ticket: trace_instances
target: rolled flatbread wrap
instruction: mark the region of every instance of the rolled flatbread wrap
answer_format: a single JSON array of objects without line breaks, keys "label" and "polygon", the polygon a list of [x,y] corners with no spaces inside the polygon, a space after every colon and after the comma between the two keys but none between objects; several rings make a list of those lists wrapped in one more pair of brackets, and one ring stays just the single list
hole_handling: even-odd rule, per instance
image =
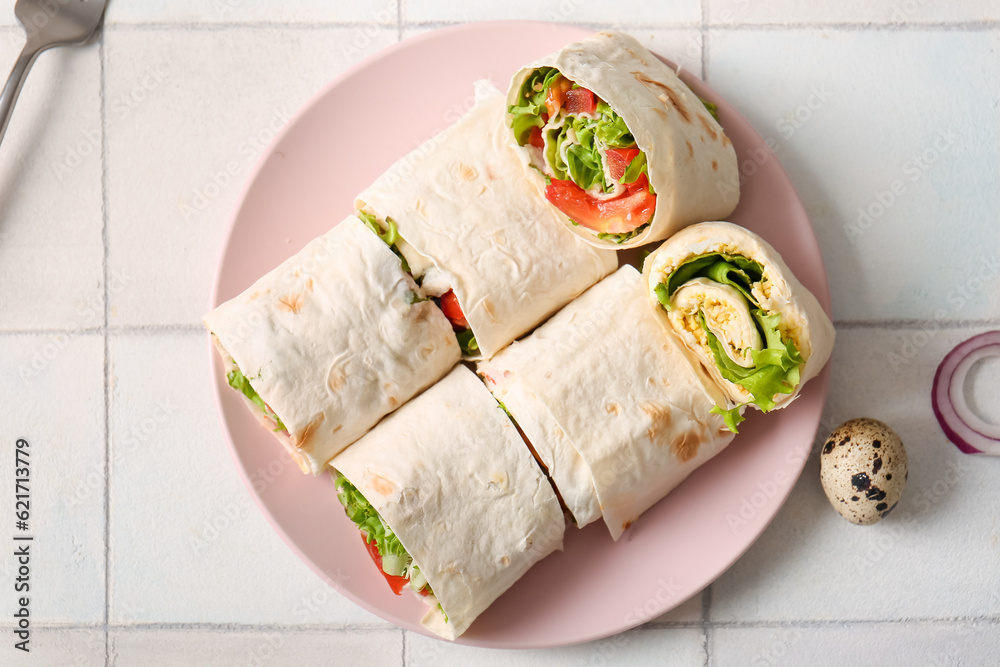
[{"label": "rolled flatbread wrap", "polygon": [[402,269],[399,258],[356,217],[350,216],[238,295],[209,312],[203,319],[221,356],[230,384],[242,393],[253,413],[268,427],[302,469],[318,475],[327,461],[393,410],[445,374],[460,358],[460,351],[448,320]]},{"label": "rolled flatbread wrap", "polygon": [[645,511],[726,446],[734,438],[720,415],[711,412],[714,403],[679,352],[665,340],[658,322],[647,306],[640,274],[632,266],[624,266],[578,298],[527,337],[515,343],[476,368],[498,399],[504,403],[540,456],[556,486],[580,527],[601,515],[615,540]]},{"label": "rolled flatbread wrap", "polygon": [[553,313],[617,267],[616,254],[588,246],[566,230],[524,172],[521,163],[505,141],[503,96],[491,84],[481,82],[477,87],[477,103],[460,121],[393,165],[357,197],[356,206],[364,214],[372,215],[384,230],[391,224],[398,234],[397,246],[426,293],[438,298],[461,336],[468,357],[489,357]]},{"label": "rolled flatbread wrap", "polygon": [[751,405],[764,411],[788,406],[808,380],[818,374],[831,355],[835,334],[833,324],[813,294],[797,280],[775,249],[757,235],[730,222],[706,222],[686,228],[661,245],[645,260],[644,277],[649,304],[666,332],[682,351],[721,410],[725,410],[732,429],[739,423],[744,406]]},{"label": "rolled flatbread wrap", "polygon": [[739,198],[737,157],[730,140],[706,106],[671,69],[628,34],[603,31],[531,63],[514,75],[507,94],[509,139],[568,228],[588,242],[600,247],[625,248],[665,239],[688,224],[725,217],[735,209]]},{"label": "rolled flatbread wrap", "polygon": [[407,562],[400,571],[415,591],[422,591],[429,608],[421,623],[433,632],[450,640],[462,634],[482,611],[513,584],[535,563],[561,547],[566,523],[554,492],[513,425],[482,382],[469,370],[459,365],[444,379],[402,407],[329,463],[351,486],[338,479],[341,498],[350,516],[366,532],[371,522],[364,517],[356,491],[378,515],[373,529],[392,533],[391,538],[379,537],[389,551],[405,551]]}]

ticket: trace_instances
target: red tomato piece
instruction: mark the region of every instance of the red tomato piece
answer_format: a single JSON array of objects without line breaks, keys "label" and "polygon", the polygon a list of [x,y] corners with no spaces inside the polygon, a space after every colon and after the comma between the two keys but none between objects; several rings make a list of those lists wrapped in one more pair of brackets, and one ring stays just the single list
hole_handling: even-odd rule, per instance
[{"label": "red tomato piece", "polygon": [[542,131],[540,127],[533,127],[529,135],[528,143],[532,146],[539,148],[544,148],[544,140],[542,135]]},{"label": "red tomato piece", "polygon": [[369,554],[372,558],[392,590],[397,595],[401,595],[403,588],[407,585],[409,580],[406,577],[391,575],[382,570],[382,559],[377,547],[377,543],[374,540],[370,542],[366,539],[363,533],[361,535]]},{"label": "red tomato piece", "polygon": [[614,234],[629,233],[650,220],[655,210],[656,195],[649,192],[644,176],[628,187],[625,193],[615,199],[601,200],[593,198],[572,181],[553,179],[546,189],[546,198],[575,222],[596,232]]},{"label": "red tomato piece", "polygon": [[619,148],[610,148],[606,150],[607,161],[610,176],[616,181],[620,181],[628,167],[640,152],[638,148],[623,149]]},{"label": "red tomato piece", "polygon": [[550,117],[555,116],[557,112],[561,109],[565,101],[567,92],[572,86],[572,82],[560,75],[552,83],[548,89],[545,104],[548,113]]},{"label": "red tomato piece", "polygon": [[463,330],[468,328],[468,323],[460,306],[457,298],[452,289],[440,297],[440,308],[455,330]]},{"label": "red tomato piece", "polygon": [[596,108],[596,98],[592,91],[583,87],[568,90],[565,95],[566,101],[566,108],[569,113],[593,113]]}]

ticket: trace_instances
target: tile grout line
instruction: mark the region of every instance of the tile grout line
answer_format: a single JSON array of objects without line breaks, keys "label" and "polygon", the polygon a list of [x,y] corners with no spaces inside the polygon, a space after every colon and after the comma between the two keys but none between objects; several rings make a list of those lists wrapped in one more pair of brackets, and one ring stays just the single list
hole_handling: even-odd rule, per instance
[{"label": "tile grout line", "polygon": [[701,25],[700,29],[701,39],[701,79],[707,83],[708,79],[707,60],[708,62],[707,45],[709,37],[708,30],[708,19],[709,9],[708,4],[709,0],[701,0]]},{"label": "tile grout line", "polygon": [[835,327],[841,329],[917,329],[940,330],[974,328],[1000,325],[1000,318],[975,318],[949,320],[925,319],[902,319],[872,320],[834,320]]},{"label": "tile grout line", "polygon": [[401,644],[401,667],[406,667],[407,662],[406,649],[406,645],[407,637],[405,629],[400,628]]},{"label": "tile grout line", "polygon": [[708,23],[709,30],[730,30],[743,31],[752,30],[769,31],[792,30],[823,30],[827,29],[848,32],[887,32],[930,31],[967,32],[992,31],[997,29],[997,23],[992,21],[955,21],[951,22],[904,23],[882,22],[836,22],[824,23],[820,22],[776,23],[763,22],[759,23]]},{"label": "tile grout line", "polygon": [[109,630],[110,612],[110,577],[109,572],[110,554],[110,397],[109,325],[110,321],[109,258],[108,195],[106,80],[106,61],[105,34],[102,27],[99,39],[100,73],[99,89],[101,134],[101,156],[102,220],[104,315],[102,328],[104,357],[104,479],[105,483],[104,496],[104,540],[105,544],[104,565],[104,587],[105,599],[103,623],[105,646],[105,666],[110,667],[110,634]]},{"label": "tile grout line", "polygon": [[[76,335],[126,335],[176,333],[203,333],[204,327],[199,324],[165,324],[111,325],[94,327],[82,328],[52,328],[0,330],[0,337],[7,336]],[[1000,318],[971,318],[967,319],[898,319],[876,320],[834,320],[834,324],[838,329],[907,330],[915,329],[944,330],[968,329],[1000,325]]]},{"label": "tile grout line", "polygon": [[[787,23],[764,22],[756,23],[713,23],[709,21],[677,22],[635,22],[580,21],[562,20],[563,24],[592,28],[596,26],[611,27],[618,30],[685,29],[704,27],[709,30],[825,30],[888,32],[929,31],[959,31],[976,32],[997,30],[998,24],[994,21],[942,21],[921,23],[867,22],[811,22],[807,21]],[[326,21],[300,22],[259,21],[204,23],[157,21],[143,22],[124,22],[108,24],[113,29],[154,30],[189,30],[210,31],[240,29],[316,29],[356,28],[373,26],[386,27],[387,24],[374,21]],[[408,22],[405,27],[420,29],[433,29],[473,23],[477,21],[455,21],[446,19]],[[15,26],[5,26],[1,30],[16,30]]]},{"label": "tile grout line", "polygon": [[[150,622],[146,623],[125,623],[109,624],[108,629],[125,632],[158,630],[231,632],[232,633],[265,631],[315,633],[389,633],[400,631],[406,636],[406,631],[396,626],[303,624],[289,623],[220,623],[198,622]],[[873,626],[977,624],[993,626],[1000,626],[1000,616],[994,615],[882,619],[801,620],[793,621],[770,620],[750,621],[708,621],[707,626],[714,629],[752,629],[797,628],[809,629],[836,628],[843,626]],[[69,623],[65,624],[32,624],[32,628],[50,630],[104,630],[104,623]],[[703,625],[701,621],[641,625],[636,630],[658,630],[682,628],[697,628]],[[9,630],[12,626],[0,626],[0,630]]]},{"label": "tile grout line", "polygon": [[402,41],[403,27],[404,22],[403,17],[403,12],[404,0],[396,0],[396,17],[397,43]]},{"label": "tile grout line", "polygon": [[712,643],[710,635],[712,630],[711,625],[711,616],[710,611],[712,599],[712,582],[704,589],[703,596],[702,623],[703,638],[705,653],[705,667],[709,667],[712,662]]},{"label": "tile grout line", "polygon": [[[852,22],[742,23],[680,22],[658,23],[617,23],[564,20],[564,24],[587,28],[610,27],[619,30],[679,30],[703,28],[708,31],[756,31],[833,30],[848,32],[901,32],[916,31],[971,32],[990,32],[998,29],[998,23],[993,21],[963,21],[914,23]],[[244,29],[257,30],[321,30],[359,28],[375,26],[385,28],[387,24],[374,21],[339,21],[289,22],[257,21],[253,22],[213,23],[159,22],[147,22],[106,24],[105,28],[115,30],[178,30],[215,31]],[[407,23],[406,27],[417,29],[430,29],[452,27],[474,21],[420,21]],[[0,26],[0,33],[20,31],[16,26]],[[402,28],[402,22],[397,18],[397,29]]]}]

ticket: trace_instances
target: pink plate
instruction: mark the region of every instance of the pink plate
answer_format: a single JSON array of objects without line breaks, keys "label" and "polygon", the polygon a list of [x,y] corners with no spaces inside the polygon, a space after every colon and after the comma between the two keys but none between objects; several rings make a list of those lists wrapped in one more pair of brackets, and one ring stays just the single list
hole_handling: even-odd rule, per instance
[{"label": "pink plate", "polygon": [[[827,371],[808,385],[793,406],[768,415],[751,414],[733,444],[645,514],[616,544],[599,521],[582,530],[568,529],[565,549],[541,562],[476,621],[458,643],[492,647],[521,648],[567,645],[612,635],[659,616],[705,588],[746,551],[778,511],[804,466],[818,426],[829,377]],[[351,212],[353,198],[394,161],[454,121],[471,102],[473,81],[488,77],[503,90],[519,66],[589,34],[582,28],[534,22],[502,22],[465,25],[428,33],[385,50],[342,75],[301,110],[269,148],[243,193],[218,270],[212,306],[232,297]],[[345,516],[328,477],[304,477],[226,384],[225,374],[210,349],[219,414],[238,467],[264,513],[291,548],[324,580],[358,605],[403,628],[428,635],[419,623],[425,606],[412,595],[394,596],[373,566],[352,523]],[[717,103],[722,122],[737,151],[745,179],[740,205],[729,219],[760,234],[777,248],[799,279],[816,294],[829,313],[828,283],[819,249],[807,216],[786,174],[753,128],[728,104],[696,77],[682,72],[682,77],[700,97]]]}]

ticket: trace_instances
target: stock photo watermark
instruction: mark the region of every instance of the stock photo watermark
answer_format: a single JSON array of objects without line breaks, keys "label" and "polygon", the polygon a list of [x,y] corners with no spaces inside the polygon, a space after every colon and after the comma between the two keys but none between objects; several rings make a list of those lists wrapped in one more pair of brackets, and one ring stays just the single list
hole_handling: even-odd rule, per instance
[{"label": "stock photo watermark", "polygon": [[378,38],[390,31],[392,31],[395,38],[396,26],[396,19],[400,11],[399,0],[392,0],[387,7],[380,8],[370,16],[371,23],[367,23],[354,31],[350,43],[341,45],[341,54],[347,64],[352,64],[369,55],[368,50]]},{"label": "stock photo watermark", "polygon": [[[297,624],[305,625],[316,620],[316,617],[331,600],[339,598],[336,594],[331,593],[330,586],[322,581],[310,592],[300,598],[290,610]],[[284,645],[288,637],[296,631],[296,627],[290,627],[286,630],[282,630],[267,632],[262,635],[257,643],[246,651],[246,667],[262,667],[270,662]],[[339,583],[346,583],[352,578],[338,567],[334,572],[324,568],[323,573],[327,579]]]},{"label": "stock photo watermark", "polygon": [[[738,164],[737,173],[728,178],[723,178],[716,181],[716,187],[720,195],[725,196],[734,195],[775,156],[781,151],[782,144],[773,136],[763,137],[763,145],[747,149],[742,154],[737,156]],[[834,97],[834,93],[824,84],[811,86],[801,103],[797,105],[789,112],[774,121],[774,127],[783,140],[788,140],[814,118]]]},{"label": "stock photo watermark", "polygon": [[768,646],[754,655],[750,661],[751,667],[773,667],[779,664],[787,656],[789,648],[804,636],[805,632],[802,628],[794,627],[786,627],[772,635],[771,640]]},{"label": "stock photo watermark", "polygon": [[915,528],[922,517],[928,514],[949,495],[952,490],[961,484],[964,476],[975,468],[966,455],[949,462],[932,483],[923,487],[918,492],[911,492],[905,508],[895,513],[896,521],[888,522],[874,539],[867,551],[854,557],[850,563],[858,574],[864,574],[874,567],[889,553],[894,549],[907,533]]},{"label": "stock photo watermark", "polygon": [[[70,344],[71,336],[84,331],[97,329],[103,325],[105,303],[102,297],[77,306],[75,318],[64,326],[65,331],[46,335],[47,340],[31,356],[26,363],[19,364],[17,371],[19,378],[24,382],[40,377]],[[109,272],[106,291],[108,297],[120,294],[135,282],[135,278],[126,271],[116,269]]]},{"label": "stock photo watermark", "polygon": [[178,203],[178,210],[185,222],[190,221],[202,213],[231,186],[236,178],[245,172],[247,168],[252,166],[290,119],[290,115],[284,108],[273,111],[269,121],[238,144],[235,155],[226,159],[213,171],[204,184],[196,188]]},{"label": "stock photo watermark", "polygon": [[[169,65],[159,64],[147,68],[134,84],[126,91],[115,97],[107,106],[112,116],[108,119],[109,123],[115,120],[124,121],[144,103],[161,84],[170,79]],[[58,181],[63,182],[65,178],[83,164],[91,156],[101,152],[103,133],[98,126],[79,131],[79,139],[67,146],[61,159],[52,163],[51,168]],[[113,54],[107,54],[107,58],[113,58]]]},{"label": "stock photo watermark", "polygon": [[16,638],[13,648],[26,652],[30,652],[31,627],[31,567],[33,535],[30,534],[31,524],[31,493],[33,485],[31,477],[32,459],[32,449],[30,443],[25,438],[19,438],[15,441],[13,466],[14,482],[14,527],[18,532],[14,533],[12,546],[17,568],[12,585],[15,596],[15,611],[13,616],[16,627],[13,633]]},{"label": "stock photo watermark", "polygon": [[[180,408],[168,398],[157,398],[153,409],[139,420],[133,423],[120,443],[114,443],[109,462],[109,468],[122,462],[125,456],[142,446],[147,445],[163,425],[167,424]],[[79,479],[71,494],[63,496],[63,502],[68,509],[74,508],[102,492],[107,480],[104,462],[95,464],[86,474],[80,474]]]},{"label": "stock photo watermark", "polygon": [[982,256],[972,262],[964,280],[954,285],[944,298],[952,308],[938,308],[933,315],[933,325],[929,325],[904,335],[899,349],[887,353],[886,357],[893,371],[898,371],[901,367],[911,365],[918,355],[943,329],[947,320],[954,317],[968,304],[974,304],[984,290],[992,287],[1000,275],[1000,253]]},{"label": "stock photo watermark", "polygon": [[[221,536],[232,527],[248,512],[254,511],[251,495],[241,486],[231,498],[221,505],[213,516],[205,520],[196,533],[189,538],[189,547],[196,556],[204,551]],[[286,455],[272,460],[266,465],[259,467],[248,477],[252,487],[257,494],[261,494],[290,467],[298,471],[297,465]]]},{"label": "stock photo watermark", "polygon": [[851,243],[855,244],[865,233],[891,209],[896,205],[912,185],[920,181],[936,162],[958,142],[960,136],[950,127],[946,129],[939,129],[935,137],[918,153],[905,160],[900,169],[900,175],[881,188],[875,190],[869,203],[859,208],[856,213],[854,221],[844,223],[843,229]]}]

